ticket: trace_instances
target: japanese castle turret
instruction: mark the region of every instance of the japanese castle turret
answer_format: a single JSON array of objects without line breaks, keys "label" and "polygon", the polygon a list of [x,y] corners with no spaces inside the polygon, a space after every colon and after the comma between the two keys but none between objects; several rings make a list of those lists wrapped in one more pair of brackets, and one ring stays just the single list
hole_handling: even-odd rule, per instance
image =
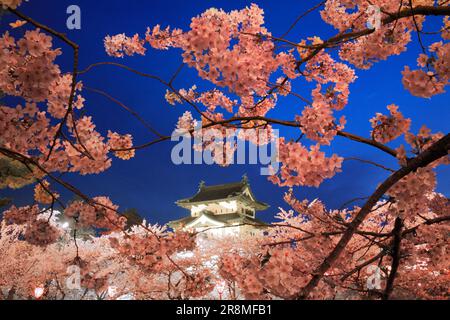
[{"label": "japanese castle turret", "polygon": [[193,196],[189,198],[180,200],[176,202],[177,205],[190,211],[190,215],[181,219],[170,222],[169,226],[176,230],[193,231],[197,232],[202,230],[207,235],[217,237],[235,235],[255,235],[265,229],[266,224],[256,218],[256,212],[268,209],[268,205],[257,200],[252,192],[246,175],[245,174],[240,182],[218,185],[208,186],[202,181],[199,186],[198,192]]}]

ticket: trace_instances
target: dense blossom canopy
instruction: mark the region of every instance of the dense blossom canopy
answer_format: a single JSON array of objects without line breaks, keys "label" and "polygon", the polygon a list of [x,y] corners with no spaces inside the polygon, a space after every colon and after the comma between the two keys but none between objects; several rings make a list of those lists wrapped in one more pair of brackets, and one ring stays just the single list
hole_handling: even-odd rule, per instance
[{"label": "dense blossom canopy", "polygon": [[[422,49],[416,61],[400,70],[405,91],[400,93],[426,98],[445,93],[450,80],[450,5],[448,1],[420,0],[328,0],[318,7],[322,20],[336,29],[335,37],[323,39],[316,35],[294,41],[275,37],[264,25],[264,10],[255,4],[230,12],[212,8],[193,18],[187,30],[157,25],[132,36],[122,34],[105,36],[105,52],[116,62],[96,63],[112,65],[145,75],[117,62],[116,58],[148,54],[149,49],[163,50],[180,49],[183,62],[211,85],[204,91],[198,83],[187,89],[176,89],[173,83],[179,72],[169,81],[145,73],[165,86],[161,93],[172,107],[186,109],[174,127],[183,133],[196,137],[211,128],[228,137],[240,129],[254,129],[252,134],[239,137],[254,144],[265,145],[274,140],[273,127],[295,127],[303,139],[289,140],[283,136],[279,139],[278,158],[281,164],[279,172],[272,170],[269,180],[281,187],[318,186],[340,173],[345,157],[327,152],[337,136],[367,145],[398,159],[398,168],[392,169],[370,160],[361,160],[384,169],[390,173],[361,207],[348,203],[338,209],[329,209],[318,199],[312,202],[296,199],[294,188],[285,193],[286,205],[293,209],[279,209],[276,223],[269,225],[265,233],[252,238],[212,240],[208,245],[198,246],[200,234],[176,231],[143,222],[129,229],[126,219],[108,196],[90,197],[64,180],[64,174],[94,175],[105,171],[113,165],[112,156],[126,161],[138,155],[137,150],[171,138],[151,129],[157,140],[135,147],[131,133],[99,129],[85,107],[82,77],[92,66],[80,73],[76,57],[72,71],[62,71],[57,61],[62,52],[83,50],[64,35],[16,11],[22,0],[0,0],[1,6],[21,19],[11,24],[11,28],[27,28],[17,39],[7,30],[0,36],[0,92],[21,101],[16,105],[6,105],[0,100],[0,160],[14,170],[2,169],[0,187],[19,187],[34,183],[34,203],[23,207],[11,206],[4,211],[0,227],[0,298],[103,298],[170,299],[217,298],[219,288],[226,288],[228,298],[267,299],[347,299],[399,297],[433,299],[449,299],[450,253],[448,244],[450,205],[447,197],[436,192],[437,183],[436,168],[449,163],[449,135],[423,127],[417,132],[412,131],[412,121],[404,116],[394,101],[383,111],[368,119],[372,129],[367,138],[346,132],[347,118],[338,115],[349,103],[351,84],[357,81],[357,73],[369,69],[378,62],[403,53],[410,42],[418,39]],[[195,150],[226,150],[225,155],[213,154],[216,164],[229,165],[237,146],[207,136]],[[272,119],[269,112],[283,104],[283,98],[290,95],[300,98],[293,119]],[[429,15],[442,18],[442,29],[433,33],[441,38],[429,44],[423,28]],[[78,268],[84,294],[79,295],[60,281],[69,275],[68,267]],[[367,274],[372,265],[379,267],[382,286],[367,288]],[[292,91],[293,82],[312,86],[309,99]],[[66,189],[78,197],[64,204],[58,189]],[[374,5],[379,9],[379,26],[371,25]],[[388,143],[401,138],[406,142],[394,149]],[[55,48],[56,37],[71,48]],[[136,112],[126,109],[142,122]],[[18,178],[10,172],[23,172]]]}]

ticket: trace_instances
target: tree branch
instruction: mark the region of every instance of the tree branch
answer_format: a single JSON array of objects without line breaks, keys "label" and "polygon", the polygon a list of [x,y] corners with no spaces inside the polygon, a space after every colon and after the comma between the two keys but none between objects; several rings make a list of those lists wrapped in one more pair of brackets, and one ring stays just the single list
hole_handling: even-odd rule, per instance
[{"label": "tree branch", "polygon": [[383,300],[388,300],[390,295],[393,290],[394,281],[397,274],[398,269],[400,262],[400,245],[402,237],[403,220],[398,216],[395,221],[394,228],[393,232],[394,236],[391,255],[393,260],[392,261],[390,273],[386,285],[385,290],[382,296]]},{"label": "tree branch", "polygon": [[447,156],[450,148],[450,134],[448,134],[442,138],[416,157],[410,160],[406,166],[401,168],[386,179],[376,190],[361,209],[353,221],[349,224],[347,229],[336,246],[318,268],[314,271],[312,279],[309,282],[296,296],[297,299],[305,299],[318,284],[323,277],[325,273],[339,257],[357,230],[360,225],[380,198],[395,184],[404,177],[410,173],[421,167],[424,167],[442,157]]}]

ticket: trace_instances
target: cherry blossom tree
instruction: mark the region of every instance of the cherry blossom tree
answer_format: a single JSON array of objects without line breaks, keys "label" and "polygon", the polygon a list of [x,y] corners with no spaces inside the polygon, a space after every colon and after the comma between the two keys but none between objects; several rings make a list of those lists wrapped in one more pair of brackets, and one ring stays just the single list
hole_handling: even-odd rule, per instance
[{"label": "cherry blossom tree", "polygon": [[[449,133],[433,132],[424,124],[419,132],[411,132],[411,119],[406,119],[394,101],[367,120],[373,128],[365,138],[346,131],[346,119],[335,114],[345,108],[351,98],[350,85],[357,81],[357,73],[369,69],[378,62],[403,53],[410,41],[418,41],[422,50],[415,62],[401,70],[404,93],[427,99],[444,93],[450,79],[449,2],[444,0],[325,0],[303,14],[285,34],[276,38],[264,25],[264,10],[255,4],[229,12],[212,8],[193,18],[187,30],[157,25],[132,36],[123,34],[105,36],[104,48],[113,61],[95,62],[81,70],[78,61],[80,47],[65,35],[22,13],[19,0],[0,0],[1,6],[19,19],[10,28],[27,28],[22,38],[16,39],[6,30],[0,38],[0,91],[22,100],[17,106],[0,105],[0,157],[23,172],[17,177],[9,177],[0,185],[20,187],[31,182],[35,185],[34,203],[20,208],[13,206],[4,211],[1,230],[0,287],[5,298],[37,296],[47,298],[64,298],[67,294],[59,280],[67,275],[67,266],[74,265],[80,269],[83,286],[95,296],[104,298],[109,287],[117,290],[108,296],[116,298],[128,293],[139,299],[192,299],[211,295],[220,283],[226,283],[230,298],[267,299],[402,298],[449,299],[449,263],[448,235],[450,215],[448,198],[436,192],[436,168],[449,164]],[[110,169],[113,157],[125,160],[138,156],[138,150],[169,140],[171,136],[157,131],[136,112],[102,91],[95,91],[110,98],[148,128],[156,139],[138,145],[134,144],[132,133],[110,131],[103,137],[91,116],[84,114],[83,75],[105,65],[124,69],[162,84],[168,104],[187,109],[174,127],[193,136],[212,128],[229,136],[242,128],[253,129],[256,135],[241,137],[261,146],[272,139],[272,128],[294,127],[308,143],[280,138],[278,156],[281,166],[277,173],[274,169],[268,181],[281,187],[320,186],[324,180],[331,179],[342,170],[342,162],[349,160],[338,154],[328,155],[323,149],[341,138],[356,146],[363,144],[397,159],[397,168],[389,168],[371,160],[355,159],[384,169],[388,173],[361,207],[326,208],[320,200],[310,202],[296,199],[294,188],[285,193],[285,201],[292,209],[281,209],[277,216],[281,222],[268,225],[267,236],[251,239],[245,247],[235,243],[216,244],[219,249],[202,251],[196,245],[197,234],[173,232],[143,223],[129,230],[125,230],[126,220],[108,196],[87,197],[80,189],[64,180],[63,173],[91,175]],[[181,50],[183,65],[196,71],[199,77],[213,84],[213,89],[203,90],[194,82],[189,89],[175,88],[175,82],[182,72],[181,66],[169,80],[133,69],[116,61],[134,55],[145,55],[149,49],[168,50],[174,48]],[[334,36],[324,40],[314,34],[304,39],[287,40],[288,35],[301,18],[314,10],[319,10],[322,20],[337,30]],[[287,95],[297,97],[301,107],[292,119],[270,118],[270,112],[280,106]],[[226,155],[214,157],[218,164],[229,165],[236,147],[210,138],[195,148],[207,150],[223,149]],[[435,32],[441,39],[427,44],[426,20],[428,16],[442,17],[442,29]],[[64,217],[72,222],[74,233],[67,235],[55,222],[55,206],[61,207]],[[367,287],[367,272],[374,264],[380,271],[381,285]],[[64,53],[73,53],[73,70],[63,72],[56,61]],[[312,83],[311,99],[292,91],[294,83]],[[93,227],[97,234],[89,240],[79,240],[77,229]],[[61,201],[58,191],[64,188],[80,198],[68,204]],[[380,10],[380,18],[376,26],[370,24],[373,5]],[[400,137],[404,143],[394,150],[389,144]],[[67,48],[54,48],[54,38],[63,41]],[[267,139],[258,139],[259,129],[269,133]],[[182,252],[191,252],[191,257],[179,258]],[[207,266],[214,259],[214,267]]]}]

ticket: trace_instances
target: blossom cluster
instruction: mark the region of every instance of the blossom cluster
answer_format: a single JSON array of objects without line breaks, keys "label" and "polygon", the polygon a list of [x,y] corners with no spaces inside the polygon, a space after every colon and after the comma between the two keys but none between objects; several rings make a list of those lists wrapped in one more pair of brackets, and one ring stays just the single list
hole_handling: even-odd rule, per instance
[{"label": "blossom cluster", "polygon": [[[261,249],[256,253],[249,255],[243,255],[236,253],[226,253],[221,256],[219,267],[220,275],[226,280],[235,282],[246,299],[270,299],[274,297],[284,299],[292,299],[306,284],[310,278],[304,271],[308,266],[307,259],[311,257],[309,254],[303,258],[300,254],[298,250],[294,250],[292,247],[279,245],[268,249]],[[325,295],[326,291],[321,291]]]},{"label": "blossom cluster", "polygon": [[12,224],[22,225],[26,223],[31,220],[35,220],[37,216],[38,216],[40,211],[38,205],[21,207],[17,208],[17,207],[13,205],[12,207],[7,210],[3,213],[3,219],[9,223]]},{"label": "blossom cluster", "polygon": [[189,276],[190,277],[186,277],[183,290],[183,296],[188,297],[196,298],[203,297],[211,291],[214,287],[214,283],[211,281],[213,276],[209,270],[204,270],[203,272],[199,272]]},{"label": "blossom cluster", "polygon": [[165,100],[171,105],[176,105],[176,103],[182,103],[182,101],[179,95],[176,93],[167,89],[166,92],[165,96]]},{"label": "blossom cluster", "polygon": [[59,234],[58,230],[47,221],[48,220],[39,219],[28,225],[26,231],[24,235],[25,240],[29,243],[33,245],[42,246],[46,246],[55,242],[59,238]]},{"label": "blossom cluster", "polygon": [[81,201],[74,201],[68,205],[64,212],[66,216],[74,219],[79,226],[84,227],[92,227],[101,229],[104,233],[123,230],[126,224],[126,218],[117,213],[118,206],[114,205],[108,197],[96,197],[92,199],[92,203],[88,203]]},{"label": "blossom cluster", "polygon": [[0,4],[1,4],[3,8],[9,8],[16,9],[22,2],[22,0],[0,0]]},{"label": "blossom cluster", "polygon": [[[158,25],[147,30],[145,40],[155,49],[181,48],[184,63],[196,69],[200,77],[206,79],[220,87],[225,87],[240,97],[244,107],[249,107],[249,102],[256,96],[264,96],[270,89],[270,76],[279,69],[290,79],[297,77],[296,70],[296,61],[291,51],[276,53],[274,44],[271,39],[271,35],[264,26],[263,10],[253,3],[251,6],[238,11],[227,12],[213,8],[192,19],[189,30],[184,32],[179,29],[162,28]],[[122,35],[107,37],[105,41],[106,50],[110,55],[122,56]],[[272,108],[273,104],[269,107],[266,105],[272,103],[273,99],[266,99],[264,108],[255,108],[254,113],[263,114]],[[166,92],[166,98],[172,105],[180,100],[175,93]],[[230,101],[222,101],[225,109],[230,110]],[[136,39],[135,42],[141,44],[142,40]],[[118,41],[111,41],[117,37]],[[222,100],[221,96],[214,95]]]},{"label": "blossom cluster", "polygon": [[4,212],[3,217],[8,224],[24,225],[25,227],[24,240],[31,244],[38,246],[46,246],[56,241],[59,236],[59,231],[50,223],[48,218],[44,217],[38,206],[38,205],[22,207],[17,208],[14,204],[11,208]]},{"label": "blossom cluster", "polygon": [[423,53],[418,57],[418,66],[423,69],[411,70],[407,65],[402,72],[403,77],[402,81],[406,89],[413,95],[425,98],[429,98],[437,94],[445,92],[444,88],[449,84],[450,78],[450,43],[445,43],[441,42],[435,42],[429,46],[430,56]]},{"label": "blossom cluster", "polygon": [[45,180],[44,180],[35,186],[34,193],[34,198],[36,202],[43,204],[52,204],[55,200],[55,199],[59,198],[59,194],[50,190],[50,184]]},{"label": "blossom cluster", "polygon": [[332,102],[333,98],[328,95],[328,96],[321,93],[321,85],[319,84],[317,88],[312,93],[313,97],[313,101],[312,105],[304,108],[302,112],[301,116],[296,116],[296,121],[300,124],[302,132],[306,135],[307,138],[325,145],[329,145],[336,135],[338,131],[342,130],[345,126],[346,122],[344,115],[340,118],[338,124],[333,114]]},{"label": "blossom cluster", "polygon": [[311,105],[303,109],[301,116],[297,116],[296,120],[301,126],[302,132],[310,139],[328,145],[335,136],[338,131],[343,129],[346,122],[344,117],[341,117],[338,124],[333,114],[335,110],[341,110],[348,104],[349,86],[356,78],[354,70],[342,63],[336,61],[328,54],[323,52],[316,55],[307,62],[304,72],[306,81],[313,81],[317,82],[316,88],[312,92],[313,101]]},{"label": "blossom cluster", "polygon": [[442,32],[441,34],[443,39],[448,40],[450,40],[450,19],[447,15],[447,17],[444,17],[443,24]]},{"label": "blossom cluster", "polygon": [[389,196],[393,197],[395,204],[393,208],[395,214],[403,218],[408,217],[412,218],[414,221],[414,215],[418,213],[428,212],[429,195],[434,191],[436,184],[436,173],[430,168],[426,167],[417,169],[417,171],[409,174],[394,185],[387,193]]},{"label": "blossom cluster", "polygon": [[197,126],[197,122],[193,117],[190,111],[185,111],[181,117],[179,119],[177,125],[177,129],[186,132],[188,132],[195,129]]},{"label": "blossom cluster", "polygon": [[280,173],[269,177],[271,181],[281,186],[287,186],[291,187],[300,185],[305,186],[313,186],[317,187],[322,183],[324,179],[333,177],[336,173],[340,171],[343,159],[335,154],[329,158],[325,157],[325,153],[320,151],[320,145],[311,146],[309,150],[300,143],[290,142],[285,142],[284,138],[279,138],[279,159],[281,163]]},{"label": "blossom cluster", "polygon": [[[373,29],[373,31],[364,37],[357,37],[353,40],[347,41],[340,46],[339,54],[342,59],[348,61],[359,68],[367,69],[371,67],[373,63],[382,60],[386,60],[389,56],[398,55],[406,50],[406,46],[411,40],[411,33],[415,28],[416,23],[420,29],[424,20],[424,16],[416,16],[414,21],[412,17],[404,18],[388,24],[383,24],[383,20],[388,16],[386,12],[396,12],[399,10],[397,1],[385,0],[375,1],[370,3],[362,0],[349,1],[337,0],[330,0],[325,3],[325,7],[321,12],[322,19],[337,28],[341,33],[350,29],[355,33],[368,29],[367,24],[368,21],[373,21],[373,10],[368,9],[370,5],[375,5],[382,9],[380,12],[380,20],[381,24],[379,29]],[[427,1],[432,5],[432,1]]]},{"label": "blossom cluster", "polygon": [[52,38],[37,30],[26,31],[24,37],[17,41],[6,32],[0,37],[0,88],[4,93],[15,96],[20,96],[28,99],[32,99],[38,102],[42,101],[48,97],[48,92],[51,88],[56,86],[55,80],[59,77],[60,71],[58,66],[54,62],[57,56],[61,54],[61,50],[57,49],[52,49]]},{"label": "blossom cluster", "polygon": [[220,91],[216,89],[204,92],[198,98],[193,101],[199,102],[206,106],[207,110],[213,113],[218,106],[226,110],[230,113],[233,113],[233,108],[237,103],[236,99],[233,101]]},{"label": "blossom cluster", "polygon": [[112,247],[125,257],[132,261],[145,270],[155,272],[162,272],[170,260],[170,256],[176,252],[181,252],[185,250],[192,250],[195,246],[195,240],[193,236],[187,233],[182,232],[172,233],[166,233],[158,235],[147,232],[145,235],[133,234],[121,241],[116,238],[110,238]]},{"label": "blossom cluster", "polygon": [[163,50],[168,49],[177,45],[177,44],[181,39],[183,32],[181,29],[171,29],[169,26],[164,29],[161,29],[160,25],[156,25],[152,28],[148,28],[145,36],[145,40],[149,43],[151,47],[156,49]]},{"label": "blossom cluster", "polygon": [[[69,114],[69,101],[72,94],[73,80],[71,74],[62,74],[58,66],[53,62],[60,53],[60,49],[52,49],[52,38],[37,30],[26,31],[24,37],[17,41],[6,32],[0,37],[0,90],[9,95],[22,97],[26,100],[25,104],[14,107],[0,105],[0,136],[3,146],[26,157],[33,153],[33,159],[41,165],[42,169],[48,172],[78,172],[83,175],[102,172],[111,166],[111,160],[108,156],[110,148],[101,134],[95,130],[95,126],[91,117],[83,116],[77,120],[74,112]],[[72,103],[73,110],[78,110],[84,107],[84,99],[81,95],[82,82],[75,84],[75,94]],[[66,117],[66,129],[59,131],[59,124],[53,125],[54,119],[62,119]],[[132,137],[126,136],[125,144],[129,144]],[[41,111],[41,103],[45,110]]]},{"label": "blossom cluster", "polygon": [[423,125],[420,129],[416,136],[410,132],[405,133],[405,139],[407,143],[411,146],[413,153],[418,154],[429,148],[434,143],[440,139],[445,135],[440,132],[436,133],[432,133],[430,129]]},{"label": "blossom cluster", "polygon": [[354,82],[357,78],[354,70],[342,62],[338,62],[327,53],[321,52],[308,61],[305,67],[305,77],[307,81],[315,81],[319,84],[330,84],[334,85],[327,90],[327,96],[332,97],[331,102],[335,102],[329,106],[337,110],[342,110],[347,103],[349,92],[349,85]]},{"label": "blossom cluster", "polygon": [[55,130],[49,126],[49,120],[46,116],[46,112],[40,112],[35,103],[26,103],[25,106],[18,105],[14,108],[0,105],[0,135],[3,145],[17,152],[24,154],[33,150],[45,150],[42,144],[49,141],[50,137]]},{"label": "blossom cluster", "polygon": [[410,127],[411,121],[410,119],[405,119],[402,113],[398,111],[398,106],[392,104],[386,107],[390,112],[390,116],[387,116],[380,113],[377,113],[375,117],[370,120],[373,129],[372,136],[374,140],[382,143],[386,143],[391,141],[395,139],[408,131]]},{"label": "blossom cluster", "polygon": [[146,50],[144,46],[144,41],[140,39],[138,33],[132,37],[128,37],[124,34],[117,34],[119,35],[105,37],[104,42],[107,54],[114,57],[121,58],[126,55],[131,56],[135,54],[144,55]]},{"label": "blossom cluster", "polygon": [[108,144],[111,149],[130,149],[128,150],[114,151],[115,156],[123,160],[128,160],[134,157],[135,155],[135,150],[130,148],[134,147],[133,146],[132,137],[130,134],[125,135],[121,135],[117,133],[109,131],[108,132]]},{"label": "blossom cluster", "polygon": [[[77,137],[78,141],[75,144],[68,141],[61,141],[65,152],[61,155],[62,159],[58,159],[61,161],[64,157],[70,166],[69,170],[72,172],[78,172],[82,175],[84,175],[103,172],[111,166],[111,160],[108,156],[109,146],[105,143],[105,139],[99,132],[95,130],[95,125],[90,116],[82,116],[76,123],[76,128],[72,126],[69,121],[68,126],[72,134]],[[90,154],[86,154],[87,151]],[[85,151],[84,148],[88,149]]]}]

